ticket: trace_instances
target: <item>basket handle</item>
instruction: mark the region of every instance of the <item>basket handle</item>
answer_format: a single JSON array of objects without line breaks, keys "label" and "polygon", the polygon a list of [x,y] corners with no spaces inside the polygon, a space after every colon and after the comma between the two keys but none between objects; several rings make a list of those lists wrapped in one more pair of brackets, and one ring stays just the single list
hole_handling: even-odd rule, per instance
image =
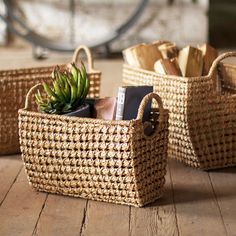
[{"label": "basket handle", "polygon": [[24,110],[27,110],[29,106],[29,101],[30,97],[35,90],[41,86],[43,85],[40,83],[38,84],[37,84],[32,87],[31,87],[26,96]]},{"label": "basket handle", "polygon": [[96,72],[96,70],[94,70],[94,64],[92,55],[91,51],[87,46],[83,45],[80,46],[75,50],[72,60],[75,64],[79,63],[77,62],[82,60],[79,57],[79,53],[80,55],[81,51],[84,51],[86,55],[88,63],[88,71],[89,73]]},{"label": "basket handle", "polygon": [[141,120],[142,120],[145,108],[148,103],[151,99],[155,99],[159,107],[160,113],[160,119],[159,117],[160,122],[162,121],[163,113],[164,110],[162,101],[160,97],[155,93],[150,93],[146,95],[142,100],[139,107],[137,117],[136,119]]},{"label": "basket handle", "polygon": [[225,53],[224,53],[217,57],[212,64],[212,65],[209,71],[208,76],[211,77],[212,77],[214,72],[221,61],[227,58],[232,57],[236,57],[236,52],[227,52]]}]

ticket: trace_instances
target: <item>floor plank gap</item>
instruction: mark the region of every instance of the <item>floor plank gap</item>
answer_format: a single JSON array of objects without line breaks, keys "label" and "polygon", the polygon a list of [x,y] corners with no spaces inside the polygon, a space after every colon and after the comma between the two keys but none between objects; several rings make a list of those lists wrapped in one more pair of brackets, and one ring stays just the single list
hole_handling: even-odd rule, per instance
[{"label": "floor plank gap", "polygon": [[178,223],[177,212],[175,201],[174,187],[173,184],[172,175],[171,170],[169,165],[168,163],[167,167],[169,171],[170,179],[171,193],[172,191],[173,204],[175,216],[176,226],[177,231],[177,235],[179,236],[180,234]]},{"label": "floor plank gap", "polygon": [[131,236],[132,232],[131,231],[131,213],[132,209],[130,205],[129,207],[129,236]]},{"label": "floor plank gap", "polygon": [[41,216],[46,204],[48,198],[48,194],[46,194],[45,200],[42,206],[42,208],[40,212],[39,211],[39,215],[35,225],[34,229],[32,233],[32,236],[35,235],[37,235],[37,230],[39,221]]},{"label": "floor plank gap", "polygon": [[209,172],[207,172],[209,179],[209,180],[212,190],[216,203],[217,207],[219,211],[219,212],[222,222],[223,225],[225,230],[225,235],[228,235],[227,230],[223,217],[220,206],[218,200],[217,195],[214,188]]},{"label": "floor plank gap", "polygon": [[79,235],[81,236],[83,234],[85,226],[87,214],[88,200],[86,200],[86,204],[84,209],[82,222],[80,230],[80,234]]},{"label": "floor plank gap", "polygon": [[1,206],[6,198],[7,198],[7,196],[10,191],[12,187],[16,181],[23,167],[24,166],[21,166],[18,172],[11,185],[10,186],[10,187],[6,193],[4,197],[0,203],[0,208]]},{"label": "floor plank gap", "polygon": [[193,236],[197,235],[206,236],[210,235],[221,236],[225,235],[225,227],[223,224],[215,199],[209,178],[207,172],[188,167],[174,160],[169,160],[169,166],[171,171],[174,195],[174,201],[173,205],[175,205],[179,234],[180,235],[189,235]]}]

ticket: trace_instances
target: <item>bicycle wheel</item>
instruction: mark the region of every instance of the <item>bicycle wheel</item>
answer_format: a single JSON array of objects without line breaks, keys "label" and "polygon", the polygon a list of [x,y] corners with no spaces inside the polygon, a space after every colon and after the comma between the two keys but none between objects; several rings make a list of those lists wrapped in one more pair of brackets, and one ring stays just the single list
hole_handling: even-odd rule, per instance
[{"label": "bicycle wheel", "polygon": [[42,1],[30,0],[15,1],[15,5],[12,5],[11,1],[4,0],[8,10],[8,15],[11,20],[8,24],[9,27],[13,32],[36,45],[53,50],[62,51],[73,51],[77,44],[85,44],[93,48],[101,46],[107,46],[130,28],[135,22],[141,14],[146,5],[149,0],[134,0],[130,1],[118,0],[74,0],[66,1],[58,0]]}]

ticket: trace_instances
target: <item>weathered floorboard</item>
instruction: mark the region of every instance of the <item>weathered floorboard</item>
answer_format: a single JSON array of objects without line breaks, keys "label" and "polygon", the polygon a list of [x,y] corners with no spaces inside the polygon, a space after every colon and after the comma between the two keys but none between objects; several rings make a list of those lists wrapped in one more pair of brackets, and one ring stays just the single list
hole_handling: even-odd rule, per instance
[{"label": "weathered floorboard", "polygon": [[213,171],[209,173],[212,184],[219,206],[222,218],[227,231],[228,236],[235,236],[236,234],[236,167],[232,168],[215,171]]},{"label": "weathered floorboard", "polygon": [[41,236],[50,236],[55,235],[60,236],[70,236],[79,235],[82,227],[82,223],[85,216],[85,209],[87,201],[85,199],[69,197],[62,196],[49,194],[42,212],[35,230],[34,235]]},{"label": "weathered floorboard", "polygon": [[16,179],[23,165],[19,155],[14,155],[16,156],[1,156],[0,159],[0,207],[8,192],[12,186]]},{"label": "weathered floorboard", "polygon": [[23,168],[16,181],[10,190],[6,198],[2,204],[0,208],[0,235],[15,236],[25,236],[32,235],[35,226],[40,213],[43,207],[47,194],[42,193],[38,193],[32,190],[27,181],[26,176]]},{"label": "weathered floorboard", "polygon": [[183,165],[173,160],[169,161],[170,167],[173,184],[174,192],[174,201],[176,206],[177,220],[179,228],[180,235],[203,236],[210,236],[208,235],[221,236],[226,235],[226,231],[223,223],[221,217],[218,207],[209,178],[208,173],[203,171],[194,169]]},{"label": "weathered floorboard", "polygon": [[136,208],[132,207],[131,210],[130,228],[131,236],[171,236],[178,235],[178,228],[176,220],[175,205],[174,207],[173,200],[172,184],[171,182],[169,169],[166,176],[166,184],[165,188],[166,190],[163,197],[154,203],[147,206],[143,208]]},{"label": "weathered floorboard", "polygon": [[129,206],[119,205],[108,203],[93,201],[88,201],[88,204],[86,212],[86,217],[83,226],[81,235],[86,236],[123,236],[129,236],[129,212],[130,208]]}]

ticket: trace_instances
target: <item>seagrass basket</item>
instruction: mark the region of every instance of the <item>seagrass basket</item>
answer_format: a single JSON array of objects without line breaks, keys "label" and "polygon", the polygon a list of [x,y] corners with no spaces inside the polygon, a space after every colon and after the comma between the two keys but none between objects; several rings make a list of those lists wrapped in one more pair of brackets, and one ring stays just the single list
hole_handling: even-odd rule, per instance
[{"label": "seagrass basket", "polygon": [[169,110],[169,133],[168,156],[176,159],[190,166],[202,169],[210,169],[227,167],[236,165],[236,66],[220,63],[224,58],[236,56],[236,52],[230,52],[219,56],[214,62],[207,76],[189,78],[185,77],[170,76],[158,75],[157,73],[129,66],[125,64],[123,68],[123,82],[130,85],[154,85],[154,91],[158,93],[163,101],[164,107]]},{"label": "seagrass basket", "polygon": [[[7,154],[19,153],[20,151],[19,147],[18,132],[18,110],[24,106],[25,97],[30,88],[34,85],[42,81],[51,82],[51,74],[55,66],[49,66],[47,67],[41,67],[24,69],[10,70],[0,71],[0,155]],[[91,86],[89,93],[89,97],[99,97],[100,85],[101,72],[93,70],[93,61],[90,50],[85,46],[80,46],[75,52],[73,58],[73,62],[78,62],[80,52],[84,50],[87,56],[88,60],[88,74],[90,81]],[[62,67],[66,67],[66,65],[61,65]]]},{"label": "seagrass basket", "polygon": [[[111,121],[98,119],[71,117],[63,115],[54,115],[36,112],[28,109],[28,103],[29,95],[27,96],[25,109],[19,110],[19,129],[22,157],[30,185],[36,190],[65,195],[115,203],[142,206],[154,201],[161,196],[165,180],[167,157],[168,129],[168,114],[167,110],[163,109],[162,102],[158,95],[152,93],[145,96],[140,105],[137,118],[129,121]],[[143,131],[143,127],[142,118],[145,106],[152,97],[157,101],[159,108],[152,111],[152,122],[154,129],[154,133],[150,136],[146,136]],[[33,93],[32,89],[29,93]]]}]

